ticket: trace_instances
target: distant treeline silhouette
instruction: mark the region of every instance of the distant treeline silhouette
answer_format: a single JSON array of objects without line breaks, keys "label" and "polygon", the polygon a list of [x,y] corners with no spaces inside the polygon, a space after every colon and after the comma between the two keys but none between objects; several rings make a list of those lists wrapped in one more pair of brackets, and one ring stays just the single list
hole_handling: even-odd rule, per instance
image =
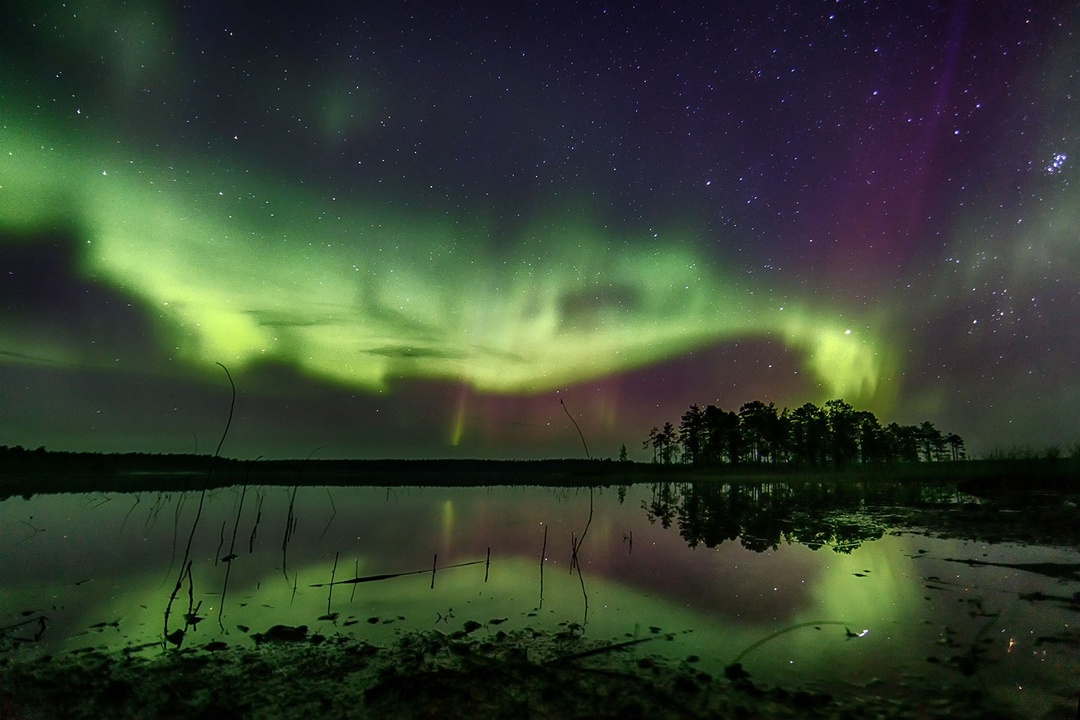
[{"label": "distant treeline silhouette", "polygon": [[811,468],[842,468],[857,464],[872,464],[958,460],[966,458],[963,438],[955,434],[944,434],[928,421],[918,425],[881,424],[872,412],[856,409],[841,399],[834,399],[821,407],[809,402],[793,410],[777,408],[757,400],[743,404],[738,411],[724,411],[711,404],[703,408],[694,404],[682,416],[677,428],[669,421],[659,428],[654,426],[643,443],[644,450],[652,449],[654,463],[705,466],[752,464],[784,465]]}]

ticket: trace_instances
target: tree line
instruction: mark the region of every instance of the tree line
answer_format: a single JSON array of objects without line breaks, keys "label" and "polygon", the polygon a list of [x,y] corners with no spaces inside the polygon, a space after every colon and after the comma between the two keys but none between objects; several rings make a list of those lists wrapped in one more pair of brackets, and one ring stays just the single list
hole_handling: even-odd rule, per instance
[{"label": "tree line", "polygon": [[735,465],[745,463],[801,466],[811,468],[842,468],[857,464],[960,460],[966,458],[963,439],[954,433],[945,434],[928,421],[918,425],[881,424],[872,412],[856,409],[841,399],[834,399],[821,407],[809,402],[793,410],[780,410],[772,403],[766,404],[758,400],[743,404],[738,411],[724,411],[713,405],[693,405],[683,414],[677,427],[670,422],[652,428],[642,447],[653,451],[653,463],[668,464],[682,463],[699,466]]}]

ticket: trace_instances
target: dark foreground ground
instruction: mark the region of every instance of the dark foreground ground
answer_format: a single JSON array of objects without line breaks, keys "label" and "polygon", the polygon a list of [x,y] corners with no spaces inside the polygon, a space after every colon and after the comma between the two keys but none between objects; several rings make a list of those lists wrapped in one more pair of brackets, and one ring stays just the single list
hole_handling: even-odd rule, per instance
[{"label": "dark foreground ground", "polygon": [[468,622],[462,630],[450,635],[434,632],[403,635],[394,646],[382,648],[342,637],[322,638],[291,627],[266,632],[255,647],[208,647],[150,655],[107,655],[92,651],[46,660],[4,663],[0,668],[0,717],[18,719],[99,718],[633,718],[885,718],[1011,718],[976,694],[914,681],[880,696],[875,687],[848,687],[844,692],[760,687],[736,665],[728,667],[722,677],[697,671],[693,657],[674,663],[649,654],[647,642],[599,643],[568,633],[555,635],[526,630],[508,634]]}]

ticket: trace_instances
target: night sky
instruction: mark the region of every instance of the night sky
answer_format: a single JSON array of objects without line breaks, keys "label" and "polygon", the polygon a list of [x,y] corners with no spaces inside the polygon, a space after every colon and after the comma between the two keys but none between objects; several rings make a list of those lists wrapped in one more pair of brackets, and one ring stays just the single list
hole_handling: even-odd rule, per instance
[{"label": "night sky", "polygon": [[640,460],[649,428],[677,418],[692,402],[734,409],[755,398],[787,408],[839,397],[887,422],[922,423],[962,435],[975,456],[1017,444],[1072,446],[1080,435],[1080,93],[1080,10],[1074,0],[933,2],[650,3],[414,2],[381,3],[59,2],[12,0],[0,8],[0,444],[75,450],[213,452],[229,409],[228,367],[238,388],[236,414],[223,454],[243,456],[394,457],[577,457],[585,451],[559,400],[574,414],[594,456],[615,457],[622,442]]}]

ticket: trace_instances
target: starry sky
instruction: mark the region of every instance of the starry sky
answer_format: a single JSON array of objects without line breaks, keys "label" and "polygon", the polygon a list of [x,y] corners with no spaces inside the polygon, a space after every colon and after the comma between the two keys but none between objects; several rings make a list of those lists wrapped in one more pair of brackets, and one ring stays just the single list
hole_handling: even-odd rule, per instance
[{"label": "starry sky", "polygon": [[695,403],[734,409],[755,398],[786,408],[840,397],[888,422],[922,422],[962,435],[974,456],[1017,445],[1072,447],[1080,434],[1080,128],[1080,8],[1070,1],[623,3],[258,3],[12,0],[0,17],[0,444],[80,450],[212,453],[229,409],[228,368],[238,388],[236,414],[223,454],[243,457],[433,457],[577,457],[585,452],[560,400],[577,420],[594,456],[614,457],[622,443],[639,460],[647,432]]}]

